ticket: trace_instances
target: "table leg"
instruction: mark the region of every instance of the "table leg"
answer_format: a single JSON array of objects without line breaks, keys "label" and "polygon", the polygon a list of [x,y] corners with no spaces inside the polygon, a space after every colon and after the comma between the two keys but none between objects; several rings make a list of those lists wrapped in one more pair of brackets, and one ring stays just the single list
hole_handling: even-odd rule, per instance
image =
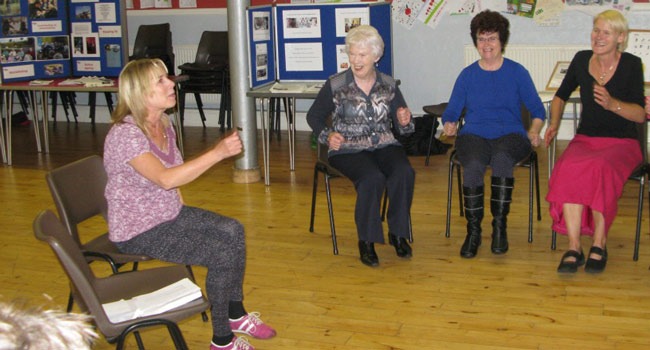
[{"label": "table leg", "polygon": [[[39,117],[39,112],[38,103],[35,91],[29,91],[28,93],[29,103],[31,107],[32,111],[33,119],[33,125],[36,142],[38,152],[41,153],[42,151],[40,132]],[[42,101],[43,105],[47,106],[47,96],[46,100]]]},{"label": "table leg", "polygon": [[269,166],[270,168],[269,159],[269,150],[270,146],[269,142],[270,138],[270,129],[267,124],[269,116],[266,114],[265,107],[266,103],[271,99],[267,98],[260,98],[261,123],[262,125],[262,139],[264,171],[264,181],[266,186],[270,186],[270,173]]},{"label": "table leg", "polygon": [[288,99],[289,101],[290,110],[286,112],[287,117],[287,121],[289,141],[290,163],[290,171],[295,171],[295,123],[296,99],[292,97]]},{"label": "table leg", "polygon": [[9,91],[5,96],[6,96],[5,102],[7,113],[5,120],[5,127],[6,135],[5,139],[6,145],[6,165],[12,165],[12,147],[11,136],[12,138],[11,131],[11,122],[12,118],[11,117],[13,113],[13,91]]},{"label": "table leg", "polygon": [[[1,119],[0,120],[0,152],[2,153],[2,157],[3,163],[7,164],[7,160],[6,139],[5,134],[4,125]],[[2,93],[2,109],[0,112],[0,117],[7,119],[8,115],[8,105],[6,101],[7,100],[6,95],[11,93],[9,91],[3,90]]]},{"label": "table leg", "polygon": [[43,103],[42,108],[43,116],[42,120],[43,136],[43,141],[44,149],[45,153],[49,153],[49,117],[48,112],[47,95],[47,91],[41,91],[41,100]]}]

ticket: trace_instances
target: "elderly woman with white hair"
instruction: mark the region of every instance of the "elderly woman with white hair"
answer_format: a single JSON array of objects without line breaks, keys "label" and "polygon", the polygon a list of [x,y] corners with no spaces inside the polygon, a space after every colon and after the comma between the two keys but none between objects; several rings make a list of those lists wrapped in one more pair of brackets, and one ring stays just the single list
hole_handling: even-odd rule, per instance
[{"label": "elderly woman with white hair", "polygon": [[[408,258],[413,254],[407,240],[410,230],[410,209],[413,196],[415,173],[402,146],[393,135],[393,128],[400,134],[412,133],[414,129],[410,111],[394,79],[374,68],[384,52],[384,43],[376,29],[368,25],[361,25],[350,30],[346,37],[345,46],[349,58],[350,68],[329,78],[324,85],[307,115],[307,120],[319,142],[329,147],[328,157],[331,165],[353,181],[357,194],[355,217],[359,241],[360,258],[363,264],[377,267],[379,262],[373,243],[384,243],[383,229],[380,214],[381,198],[386,189],[390,203],[387,216],[389,231],[389,243],[394,246],[399,257]],[[332,123],[329,127],[326,120],[332,116]]]}]

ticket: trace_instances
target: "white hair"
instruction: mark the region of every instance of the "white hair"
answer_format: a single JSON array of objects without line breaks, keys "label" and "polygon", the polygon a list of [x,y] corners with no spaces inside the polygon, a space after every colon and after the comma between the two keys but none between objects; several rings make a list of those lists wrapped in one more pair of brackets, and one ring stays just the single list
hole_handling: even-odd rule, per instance
[{"label": "white hair", "polygon": [[88,322],[90,317],[82,314],[68,313],[52,310],[44,310],[37,308],[20,309],[13,305],[0,302],[0,350],[34,350],[38,349],[63,350],[68,349],[91,350],[90,344],[98,337],[96,333]]}]

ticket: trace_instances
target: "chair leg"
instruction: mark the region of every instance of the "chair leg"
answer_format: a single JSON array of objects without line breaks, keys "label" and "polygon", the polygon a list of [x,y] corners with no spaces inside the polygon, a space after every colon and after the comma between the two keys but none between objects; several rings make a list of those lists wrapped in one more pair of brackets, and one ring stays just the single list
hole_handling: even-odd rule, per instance
[{"label": "chair leg", "polygon": [[542,217],[541,216],[540,192],[539,181],[539,169],[538,158],[536,154],[535,153],[534,161],[533,163],[535,167],[535,182],[537,201],[537,221],[541,221]]},{"label": "chair leg", "polygon": [[327,199],[328,207],[330,222],[330,226],[334,255],[338,255],[338,251],[336,235],[334,219],[333,211],[333,207],[331,198],[330,183],[330,176],[327,174],[325,174],[326,193]]},{"label": "chair leg", "polygon": [[[435,135],[435,131],[436,129],[432,127],[431,130],[429,138],[428,147],[426,152],[425,165],[426,166],[428,166],[431,152],[431,148]],[[434,126],[435,124],[435,119],[434,121]]]},{"label": "chair leg", "polygon": [[203,109],[203,104],[199,93],[194,93],[195,98],[197,105],[198,110],[200,114],[201,120],[204,128],[206,127],[205,120],[206,122],[206,118]]},{"label": "chair leg", "polygon": [[[189,273],[192,280],[192,281],[196,281],[193,271],[192,266],[190,265],[186,265],[187,268]],[[208,317],[206,312],[204,311],[201,313],[203,322],[207,322],[208,321]]]},{"label": "chair leg", "polygon": [[633,258],[634,261],[638,261],[639,247],[641,226],[642,222],[642,216],[644,201],[645,178],[645,174],[640,180],[637,212],[637,218],[635,238]]},{"label": "chair leg", "polygon": [[320,170],[318,169],[318,165],[316,165],[314,169],[313,185],[311,210],[310,221],[309,231],[313,233],[314,231],[315,206],[316,197],[317,193],[318,181],[318,173]]},{"label": "chair leg", "polygon": [[556,250],[557,244],[556,239],[557,241],[557,235],[556,231],[552,230],[551,243],[551,250]]},{"label": "chair leg", "polygon": [[531,161],[529,172],[529,216],[528,221],[529,225],[528,232],[528,242],[532,244],[533,238],[533,216],[534,186],[534,182],[535,164]]},{"label": "chair leg", "polygon": [[72,292],[70,292],[69,295],[68,301],[66,309],[66,312],[70,313],[72,310],[74,302],[74,300]]},{"label": "chair leg", "polygon": [[446,224],[445,237],[448,238],[450,237],[450,231],[451,209],[452,194],[453,182],[453,176],[454,164],[450,156],[449,166],[448,181],[447,207],[446,218]]},{"label": "chair leg", "polygon": [[137,345],[139,350],[143,350],[145,349],[144,346],[143,341],[142,341],[140,333],[138,331],[134,331],[134,336],[136,340]]}]

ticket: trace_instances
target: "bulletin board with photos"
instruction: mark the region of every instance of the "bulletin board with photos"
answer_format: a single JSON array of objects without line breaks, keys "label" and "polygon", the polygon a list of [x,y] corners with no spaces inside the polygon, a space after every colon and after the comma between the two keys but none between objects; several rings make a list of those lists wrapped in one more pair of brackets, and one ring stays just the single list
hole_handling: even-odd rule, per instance
[{"label": "bulletin board with photos", "polygon": [[277,54],[277,79],[281,81],[324,81],[332,75],[345,70],[350,66],[345,49],[345,38],[349,30],[357,26],[367,24],[371,25],[377,29],[384,42],[384,54],[378,63],[378,70],[389,75],[393,74],[391,30],[391,7],[389,2],[353,2],[349,3],[331,3],[300,5],[276,5],[275,23]]},{"label": "bulletin board with photos", "polygon": [[259,6],[249,8],[247,12],[247,20],[249,47],[249,68],[250,86],[254,88],[276,81],[276,61],[274,52],[275,48],[273,17],[274,12],[272,6]]},{"label": "bulletin board with photos", "polygon": [[77,76],[94,76],[117,77],[128,60],[128,45],[126,29],[126,10],[124,0],[70,0],[69,8],[72,67],[72,75]]},{"label": "bulletin board with photos", "polygon": [[68,21],[66,0],[4,0],[0,7],[0,17],[2,21],[2,30],[0,34],[0,61],[2,81],[5,82],[64,77],[71,74],[70,55],[70,38],[68,34]]}]

